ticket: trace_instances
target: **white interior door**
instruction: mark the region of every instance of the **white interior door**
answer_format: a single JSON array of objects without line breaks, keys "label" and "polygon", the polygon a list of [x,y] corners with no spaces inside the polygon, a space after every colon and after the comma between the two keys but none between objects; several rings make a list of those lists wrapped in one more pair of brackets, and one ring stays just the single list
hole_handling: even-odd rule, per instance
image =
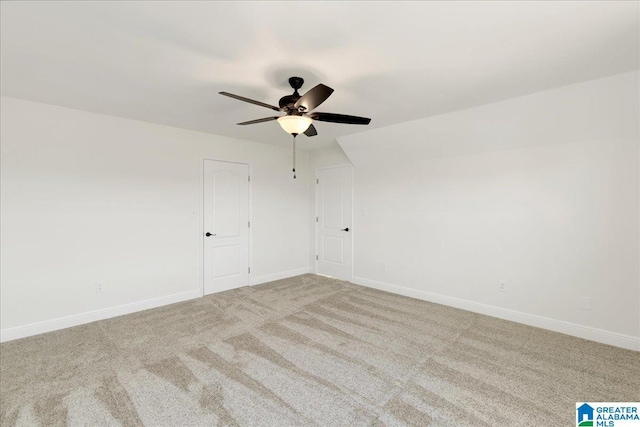
[{"label": "white interior door", "polygon": [[249,168],[246,164],[204,160],[204,203],[203,207],[204,229],[204,293],[209,294],[248,285],[249,280]]},{"label": "white interior door", "polygon": [[318,169],[317,174],[316,196],[317,216],[316,239],[318,247],[316,269],[317,273],[345,280],[352,280],[352,179],[353,173],[351,165],[322,169]]}]

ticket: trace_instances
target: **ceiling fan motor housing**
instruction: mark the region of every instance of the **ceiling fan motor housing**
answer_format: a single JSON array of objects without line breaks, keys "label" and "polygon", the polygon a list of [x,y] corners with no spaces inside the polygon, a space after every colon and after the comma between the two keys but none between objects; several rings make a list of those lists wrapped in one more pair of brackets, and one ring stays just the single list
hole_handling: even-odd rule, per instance
[{"label": "ceiling fan motor housing", "polygon": [[288,113],[293,112],[297,112],[297,110],[294,106],[300,97],[300,95],[294,94],[292,95],[288,95],[283,97],[279,100],[279,104],[280,108],[282,108]]},{"label": "ceiling fan motor housing", "polygon": [[288,113],[293,113],[297,112],[297,109],[293,107],[300,98],[298,91],[304,83],[304,79],[300,77],[290,77],[288,81],[290,85],[294,90],[293,94],[282,97],[279,101],[279,106],[283,109]]}]

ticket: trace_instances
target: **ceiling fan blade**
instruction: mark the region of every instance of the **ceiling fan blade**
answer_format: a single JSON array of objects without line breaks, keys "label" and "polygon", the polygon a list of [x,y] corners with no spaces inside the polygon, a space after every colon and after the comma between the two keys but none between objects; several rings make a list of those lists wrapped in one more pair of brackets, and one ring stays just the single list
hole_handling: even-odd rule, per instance
[{"label": "ceiling fan blade", "polygon": [[331,122],[336,123],[349,124],[368,125],[372,119],[369,118],[354,116],[339,114],[329,113],[316,112],[308,115],[313,119],[320,121]]},{"label": "ceiling fan blade", "polygon": [[219,92],[219,94],[233,98],[239,100],[250,103],[267,108],[277,111],[281,111],[282,110],[278,107],[258,101],[237,95],[226,92]]},{"label": "ceiling fan blade", "polygon": [[317,131],[313,124],[312,123],[304,133],[306,136],[310,137],[315,136],[317,135]]},{"label": "ceiling fan blade", "polygon": [[273,116],[275,117],[270,117],[259,119],[249,121],[238,123],[236,124],[239,125],[248,125],[253,124],[266,122],[276,120],[280,117],[276,116]]},{"label": "ceiling fan blade", "polygon": [[333,93],[333,89],[323,84],[319,84],[307,92],[301,97],[297,101],[294,106],[296,108],[303,107],[304,111],[308,112],[312,110],[318,106],[322,103]]}]

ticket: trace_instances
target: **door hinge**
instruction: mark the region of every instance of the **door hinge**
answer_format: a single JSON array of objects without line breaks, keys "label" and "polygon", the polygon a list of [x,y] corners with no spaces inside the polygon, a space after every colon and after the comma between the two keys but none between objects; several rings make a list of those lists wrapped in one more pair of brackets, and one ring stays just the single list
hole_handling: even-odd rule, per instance
[{"label": "door hinge", "polygon": [[318,222],[318,217],[316,217],[316,222]]},{"label": "door hinge", "polygon": [[250,267],[248,267],[248,273],[250,273]]},{"label": "door hinge", "polygon": [[250,176],[248,176],[248,182],[251,182]]},{"label": "door hinge", "polygon": [[319,179],[316,179],[316,184],[319,184]]},{"label": "door hinge", "polygon": [[318,255],[316,255],[316,260],[318,260]]},{"label": "door hinge", "polygon": [[248,228],[250,228],[250,221],[248,221]]}]

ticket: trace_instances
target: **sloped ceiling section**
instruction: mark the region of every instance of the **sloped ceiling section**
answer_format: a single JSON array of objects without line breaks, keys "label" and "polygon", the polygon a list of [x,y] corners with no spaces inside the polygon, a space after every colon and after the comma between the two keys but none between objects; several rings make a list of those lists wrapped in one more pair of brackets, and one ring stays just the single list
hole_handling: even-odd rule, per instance
[{"label": "sloped ceiling section", "polygon": [[[239,122],[273,115],[272,111],[217,95],[218,91],[227,91],[273,104],[291,91],[286,78],[297,74],[306,80],[303,91],[321,82],[337,90],[318,110],[371,117],[370,130],[587,80],[638,69],[639,2],[147,2],[1,2],[1,39],[2,95],[266,143],[289,146],[290,140],[275,121],[251,126],[235,126]],[[319,136],[301,140],[300,149],[318,148],[334,143],[336,138],[364,131],[363,127],[318,123]]]},{"label": "sloped ceiling section", "polygon": [[639,103],[640,83],[640,72],[636,71],[576,84],[477,107],[368,131],[338,138],[339,144],[354,166],[374,167],[378,165],[394,163],[408,163],[431,159],[529,147],[601,140],[612,144],[619,140],[637,144],[639,135],[640,111]]}]

